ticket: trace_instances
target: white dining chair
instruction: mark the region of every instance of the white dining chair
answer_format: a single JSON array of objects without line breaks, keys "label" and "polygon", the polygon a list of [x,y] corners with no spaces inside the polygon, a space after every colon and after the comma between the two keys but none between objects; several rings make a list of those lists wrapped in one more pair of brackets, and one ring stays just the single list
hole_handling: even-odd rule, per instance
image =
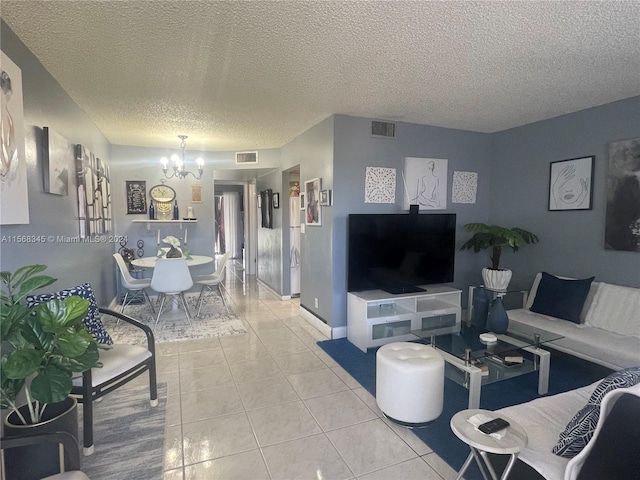
[{"label": "white dining chair", "polygon": [[196,317],[199,317],[204,299],[207,290],[213,291],[214,287],[218,292],[226,309],[227,313],[230,313],[228,305],[222,291],[221,287],[225,286],[221,283],[224,279],[225,270],[227,262],[232,252],[226,252],[221,258],[215,271],[211,274],[198,276],[194,278],[194,284],[202,285],[197,304],[197,312]]},{"label": "white dining chair", "polygon": [[137,279],[132,276],[124,259],[120,253],[114,253],[113,256],[120,272],[122,285],[127,291],[123,299],[120,311],[122,314],[126,306],[130,304],[142,295],[142,299],[146,301],[152,310],[153,315],[155,315],[155,310],[147,292],[146,289],[151,286],[151,279],[147,278],[143,279]]},{"label": "white dining chair", "polygon": [[167,259],[157,259],[151,281],[151,288],[160,294],[160,304],[155,325],[157,326],[164,307],[167,296],[177,297],[181,302],[190,326],[191,322],[190,315],[184,292],[189,290],[193,286],[193,282],[185,258]]}]

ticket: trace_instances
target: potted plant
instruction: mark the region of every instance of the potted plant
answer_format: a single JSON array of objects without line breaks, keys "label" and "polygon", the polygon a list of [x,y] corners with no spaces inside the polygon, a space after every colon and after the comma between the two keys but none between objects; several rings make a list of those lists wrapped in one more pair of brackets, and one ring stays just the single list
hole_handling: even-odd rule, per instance
[{"label": "potted plant", "polygon": [[[31,308],[24,304],[25,297],[34,291],[52,284],[57,279],[39,274],[47,268],[43,265],[32,265],[19,268],[13,274],[6,271],[0,273],[3,286],[0,296],[0,323],[2,343],[0,349],[0,405],[11,410],[4,420],[6,435],[13,436],[28,433],[65,429],[78,438],[76,400],[70,396],[73,374],[99,365],[98,344],[81,322],[87,313],[89,302],[75,295],[62,300],[51,300]],[[55,419],[61,426],[51,426]],[[20,401],[27,401],[23,406]]]},{"label": "potted plant", "polygon": [[491,268],[483,268],[482,274],[485,286],[492,290],[506,290],[512,274],[511,269],[500,269],[500,260],[502,251],[502,247],[509,247],[516,253],[521,246],[538,243],[538,238],[535,234],[520,228],[508,228],[480,223],[469,223],[464,227],[475,234],[461,246],[461,250],[468,250],[472,249],[476,252],[487,249],[491,249]]}]

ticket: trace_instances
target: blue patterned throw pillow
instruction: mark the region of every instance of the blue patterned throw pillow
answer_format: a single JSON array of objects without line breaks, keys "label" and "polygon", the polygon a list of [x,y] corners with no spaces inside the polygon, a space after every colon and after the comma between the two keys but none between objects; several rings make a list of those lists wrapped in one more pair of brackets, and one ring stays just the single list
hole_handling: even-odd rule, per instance
[{"label": "blue patterned throw pillow", "polygon": [[601,403],[606,394],[615,389],[629,387],[640,383],[640,366],[629,368],[615,372],[611,374],[601,381],[592,394],[587,403],[570,421],[565,428],[563,432],[560,433],[558,442],[552,450],[554,454],[567,458],[571,458],[579,454],[582,450],[590,441],[596,428],[599,419]]},{"label": "blue patterned throw pillow", "polygon": [[71,296],[76,295],[89,301],[89,308],[87,314],[83,320],[86,329],[95,339],[98,343],[110,345],[114,342],[104,327],[101,320],[99,311],[91,285],[88,283],[81,285],[54,293],[43,294],[39,295],[27,296],[26,300],[29,307],[33,307],[41,303],[54,299],[63,300]]}]

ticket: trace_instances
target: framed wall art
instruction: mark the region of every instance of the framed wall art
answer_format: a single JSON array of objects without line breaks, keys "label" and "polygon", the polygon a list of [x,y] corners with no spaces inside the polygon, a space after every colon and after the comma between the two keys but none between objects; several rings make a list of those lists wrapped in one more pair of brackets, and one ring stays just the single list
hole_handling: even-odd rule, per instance
[{"label": "framed wall art", "polygon": [[408,211],[411,205],[419,205],[419,210],[438,209],[445,209],[447,206],[447,177],[448,159],[425,158],[407,157],[406,156],[403,175],[403,182],[405,190],[403,209]]},{"label": "framed wall art", "polygon": [[609,250],[640,252],[640,138],[611,142],[608,149],[607,196],[605,224],[605,248]]},{"label": "framed wall art", "polygon": [[137,180],[135,181],[126,181],[127,210],[127,214],[143,214],[147,213],[146,188],[146,181],[142,180]]},{"label": "framed wall art", "polygon": [[328,190],[322,190],[320,193],[320,205],[323,206],[331,206],[332,204],[332,191],[327,189]]},{"label": "framed wall art", "polygon": [[29,205],[25,148],[25,130],[22,79],[21,69],[3,52],[1,52],[0,71],[2,88],[0,92],[2,96],[0,116],[0,129],[2,133],[2,147],[0,151],[0,181],[2,185],[0,189],[0,223],[4,225],[13,224],[29,224]]},{"label": "framed wall art", "polygon": [[551,211],[568,210],[590,210],[592,207],[592,182],[595,156],[589,156],[578,158],[551,162],[550,166],[549,189],[549,205],[548,209]]},{"label": "framed wall art", "polygon": [[319,178],[315,178],[305,182],[305,198],[306,220],[306,225],[321,226],[321,210],[319,202],[320,188],[321,187]]},{"label": "framed wall art", "polygon": [[69,175],[69,167],[74,157],[68,141],[62,136],[50,128],[45,126],[43,129],[43,174],[44,192],[57,195],[68,195]]}]

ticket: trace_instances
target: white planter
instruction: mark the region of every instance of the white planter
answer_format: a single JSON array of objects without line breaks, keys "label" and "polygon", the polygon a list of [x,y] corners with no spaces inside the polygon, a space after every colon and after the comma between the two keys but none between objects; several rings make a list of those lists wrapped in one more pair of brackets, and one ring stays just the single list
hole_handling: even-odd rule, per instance
[{"label": "white planter", "polygon": [[484,285],[487,288],[494,291],[506,291],[512,276],[512,271],[508,269],[495,270],[487,268],[483,268],[482,274]]}]

